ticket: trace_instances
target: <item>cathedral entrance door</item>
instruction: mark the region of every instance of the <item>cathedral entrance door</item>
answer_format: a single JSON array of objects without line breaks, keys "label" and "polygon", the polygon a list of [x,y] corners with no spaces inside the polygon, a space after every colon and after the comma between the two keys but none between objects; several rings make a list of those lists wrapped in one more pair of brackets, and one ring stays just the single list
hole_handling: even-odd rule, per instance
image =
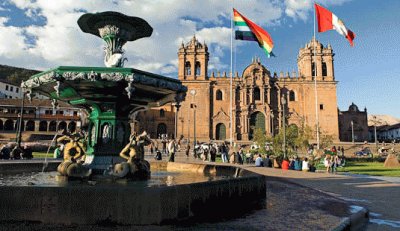
[{"label": "cathedral entrance door", "polygon": [[225,140],[226,138],[226,128],[224,124],[223,123],[219,123],[218,125],[217,123],[216,130],[216,140]]},{"label": "cathedral entrance door", "polygon": [[249,140],[252,140],[254,135],[254,133],[256,129],[261,129],[265,134],[265,117],[263,113],[259,112],[254,112],[250,117],[250,127],[249,136]]}]

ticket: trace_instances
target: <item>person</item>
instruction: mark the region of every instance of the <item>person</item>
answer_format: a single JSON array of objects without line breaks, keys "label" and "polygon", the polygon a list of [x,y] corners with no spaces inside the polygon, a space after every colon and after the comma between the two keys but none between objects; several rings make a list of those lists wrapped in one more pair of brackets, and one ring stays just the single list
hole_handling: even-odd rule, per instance
[{"label": "person", "polygon": [[61,156],[62,152],[61,146],[63,146],[63,144],[62,144],[58,144],[53,153],[53,158],[60,158],[62,155]]},{"label": "person", "polygon": [[186,156],[189,157],[190,149],[190,141],[188,141],[187,144],[185,152]]},{"label": "person", "polygon": [[225,143],[223,143],[221,147],[221,155],[222,161],[223,163],[227,163],[228,162],[227,153],[228,155],[227,148],[227,147]]},{"label": "person", "polygon": [[272,167],[272,160],[271,160],[269,155],[267,155],[265,161],[264,162],[264,166],[270,168]]},{"label": "person", "polygon": [[330,172],[331,164],[331,157],[330,155],[326,155],[324,161],[324,165],[326,168],[326,172],[328,173]]},{"label": "person", "polygon": [[341,154],[343,158],[345,154],[344,151],[344,147],[342,145],[341,150]]},{"label": "person", "polygon": [[167,154],[167,147],[166,149],[167,143],[167,141],[164,137],[162,140],[162,154]]},{"label": "person", "polygon": [[302,162],[301,162],[299,157],[297,156],[294,161],[294,170],[301,171],[302,169]]},{"label": "person", "polygon": [[20,148],[17,144],[12,150],[10,154],[10,159],[20,159],[21,157],[22,151],[21,146]]},{"label": "person", "polygon": [[167,161],[171,162],[174,162],[175,158],[176,147],[176,143],[174,139],[171,139],[170,143],[168,144],[169,160]]},{"label": "person", "polygon": [[215,147],[213,147],[215,146],[210,144],[210,152],[209,150],[210,154],[210,160],[211,162],[215,162],[216,158],[216,153],[217,151]]},{"label": "person", "polygon": [[32,159],[33,157],[32,153],[32,149],[29,146],[25,145],[24,144],[23,150],[21,154],[21,158],[24,159]]},{"label": "person", "polygon": [[240,164],[242,164],[243,166],[244,162],[244,161],[246,158],[243,148],[244,147],[240,147],[239,151],[240,159]]},{"label": "person", "polygon": [[162,155],[160,151],[159,151],[157,147],[155,149],[156,156],[155,154],[155,159],[158,160],[162,160]]},{"label": "person", "polygon": [[337,172],[337,168],[340,164],[340,160],[338,156],[337,155],[333,157],[332,165],[331,169],[332,173],[336,173]]},{"label": "person", "polygon": [[150,145],[150,152],[152,156],[154,152],[153,144],[154,146],[153,141]]},{"label": "person", "polygon": [[305,157],[302,163],[302,171],[309,171],[309,164],[308,159],[309,158]]},{"label": "person", "polygon": [[264,165],[263,160],[260,153],[259,155],[258,153],[258,156],[255,161],[255,166],[258,167],[263,167]]},{"label": "person", "polygon": [[291,158],[289,160],[289,168],[290,170],[294,170],[294,167],[295,159]]},{"label": "person", "polygon": [[288,170],[289,168],[289,164],[290,164],[288,159],[286,156],[282,162],[281,167],[283,170]]},{"label": "person", "polygon": [[335,155],[337,154],[337,151],[335,146],[334,145],[331,149],[332,154]]},{"label": "person", "polygon": [[7,144],[3,146],[2,147],[0,150],[0,159],[9,159],[10,157],[10,150],[8,145]]}]

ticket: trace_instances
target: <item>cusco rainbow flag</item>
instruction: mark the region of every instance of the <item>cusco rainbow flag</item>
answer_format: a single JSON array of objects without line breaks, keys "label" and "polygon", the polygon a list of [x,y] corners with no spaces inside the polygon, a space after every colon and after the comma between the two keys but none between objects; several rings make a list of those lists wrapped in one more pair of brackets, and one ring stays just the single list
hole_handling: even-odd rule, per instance
[{"label": "cusco rainbow flag", "polygon": [[259,26],[254,23],[253,22],[242,15],[235,9],[233,9],[234,15],[235,35],[235,39],[238,40],[257,41],[260,47],[263,48],[267,55],[269,57],[274,55],[272,52],[273,46],[273,42],[269,34]]}]

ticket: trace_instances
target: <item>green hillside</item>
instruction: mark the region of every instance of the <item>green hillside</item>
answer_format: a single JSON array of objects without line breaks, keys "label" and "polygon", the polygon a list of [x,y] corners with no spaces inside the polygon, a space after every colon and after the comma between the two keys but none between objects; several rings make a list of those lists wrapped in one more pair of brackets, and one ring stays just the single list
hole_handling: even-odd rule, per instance
[{"label": "green hillside", "polygon": [[4,65],[0,65],[0,81],[6,82],[15,85],[19,86],[20,85],[22,81],[26,80],[33,75],[39,73],[39,71],[15,67]]}]

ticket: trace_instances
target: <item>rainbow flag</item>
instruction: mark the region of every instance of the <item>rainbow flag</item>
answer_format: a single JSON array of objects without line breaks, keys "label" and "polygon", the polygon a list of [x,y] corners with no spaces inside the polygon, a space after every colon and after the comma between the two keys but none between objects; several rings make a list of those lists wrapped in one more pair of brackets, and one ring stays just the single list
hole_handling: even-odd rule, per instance
[{"label": "rainbow flag", "polygon": [[233,9],[234,15],[235,35],[235,39],[238,40],[257,41],[260,47],[266,52],[268,58],[275,55],[272,52],[273,47],[273,43],[272,39],[268,33],[259,26],[254,23],[253,22],[242,15],[235,9]]}]

